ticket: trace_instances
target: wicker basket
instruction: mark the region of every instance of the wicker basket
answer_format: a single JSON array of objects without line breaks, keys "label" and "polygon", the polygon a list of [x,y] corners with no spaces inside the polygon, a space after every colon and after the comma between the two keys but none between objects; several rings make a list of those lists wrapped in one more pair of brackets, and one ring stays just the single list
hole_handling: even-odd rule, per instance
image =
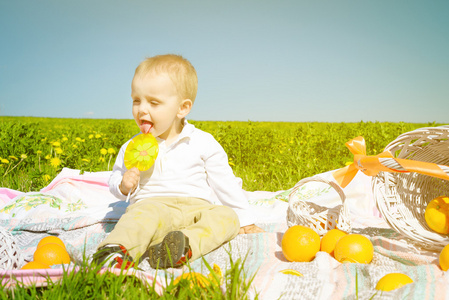
[{"label": "wicker basket", "polygon": [[[373,194],[378,208],[386,222],[395,230],[414,241],[419,246],[424,249],[438,251],[449,243],[449,236],[436,233],[428,227],[424,218],[424,214],[427,204],[436,197],[445,195],[449,197],[449,181],[416,173],[400,173],[381,172],[372,179]],[[390,151],[395,158],[400,158],[434,163],[443,166],[449,166],[449,125],[439,127],[430,127],[418,129],[401,135],[386,147],[384,151]],[[445,172],[449,172],[449,168]]]},{"label": "wicker basket", "polygon": [[0,270],[12,270],[21,268],[25,262],[23,258],[22,254],[16,240],[9,231],[0,226]]},{"label": "wicker basket", "polygon": [[[310,227],[320,235],[324,235],[329,230],[336,228],[349,233],[351,230],[351,224],[349,212],[345,201],[346,197],[340,186],[334,182],[317,176],[301,179],[294,187],[288,196],[289,200],[289,205],[287,211],[287,223],[288,227],[299,225]],[[308,202],[301,198],[296,196],[299,188],[303,185],[313,181],[320,182],[328,184],[336,190],[340,197],[342,204],[332,208],[324,207],[314,203]]]}]

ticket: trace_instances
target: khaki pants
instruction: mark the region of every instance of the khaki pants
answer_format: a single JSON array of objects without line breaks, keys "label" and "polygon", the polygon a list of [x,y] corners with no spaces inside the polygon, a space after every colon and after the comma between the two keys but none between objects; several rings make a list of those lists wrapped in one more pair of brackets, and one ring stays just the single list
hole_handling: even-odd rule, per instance
[{"label": "khaki pants", "polygon": [[155,197],[139,201],[129,206],[125,214],[121,217],[113,230],[97,248],[110,244],[121,245],[126,248],[133,259],[139,259],[144,253],[148,246],[160,243],[170,231],[180,230],[189,238],[189,242],[192,252],[192,261],[208,253],[234,238],[238,234],[240,226],[237,214],[228,206],[213,205],[204,199],[184,197]]}]

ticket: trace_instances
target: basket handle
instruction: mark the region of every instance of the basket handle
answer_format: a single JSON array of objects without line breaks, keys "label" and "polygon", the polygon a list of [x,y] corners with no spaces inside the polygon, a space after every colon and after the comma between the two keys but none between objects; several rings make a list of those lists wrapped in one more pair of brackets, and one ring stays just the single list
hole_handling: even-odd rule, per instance
[{"label": "basket handle", "polygon": [[[325,234],[329,229],[337,228],[345,232],[351,232],[351,221],[349,215],[349,211],[346,200],[346,196],[341,187],[335,182],[316,175],[301,180],[296,184],[288,196],[289,200],[289,206],[287,210],[287,225],[290,227],[298,224],[303,225],[305,224],[314,230],[321,236]],[[325,183],[331,186],[339,194],[342,204],[331,208],[325,207],[313,202],[308,202],[297,197],[294,197],[300,187],[305,184],[312,181]]]},{"label": "basket handle", "polygon": [[335,190],[339,195],[343,205],[344,205],[346,199],[346,195],[342,189],[338,184],[334,182],[318,176],[311,176],[313,177],[308,177],[300,180],[294,187],[288,196],[289,202],[294,202],[293,197],[297,192],[300,187],[309,182],[314,182],[312,181],[325,183],[327,184],[334,188]]},{"label": "basket handle", "polygon": [[336,181],[344,188],[351,182],[359,170],[369,176],[376,176],[381,171],[405,173],[403,172],[414,172],[435,177],[446,180],[449,180],[449,169],[445,166],[441,166],[434,163],[405,159],[395,158],[393,156],[388,150],[374,156],[366,156],[366,146],[364,137],[360,136],[353,139],[345,144],[354,156],[354,162],[346,167],[337,170],[332,173]]}]

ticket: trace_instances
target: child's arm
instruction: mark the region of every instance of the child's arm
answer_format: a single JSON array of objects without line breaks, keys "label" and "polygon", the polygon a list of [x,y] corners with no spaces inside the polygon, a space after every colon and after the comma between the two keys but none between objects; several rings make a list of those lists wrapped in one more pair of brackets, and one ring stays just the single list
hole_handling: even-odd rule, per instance
[{"label": "child's arm", "polygon": [[207,175],[207,179],[208,183],[214,191],[221,204],[231,207],[237,214],[239,218],[241,228],[239,233],[252,233],[263,232],[263,230],[255,225],[256,217],[254,213],[251,209],[247,198],[245,195],[241,186],[236,179],[232,169],[229,165],[227,155],[219,143],[211,136],[210,137],[209,146],[206,151],[204,158],[205,168]]}]

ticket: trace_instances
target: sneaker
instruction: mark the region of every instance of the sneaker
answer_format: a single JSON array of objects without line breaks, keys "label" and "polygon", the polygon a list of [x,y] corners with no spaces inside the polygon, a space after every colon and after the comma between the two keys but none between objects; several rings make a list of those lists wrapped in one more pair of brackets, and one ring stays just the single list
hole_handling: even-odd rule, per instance
[{"label": "sneaker", "polygon": [[186,263],[187,259],[192,258],[192,253],[189,245],[189,241],[188,237],[184,235],[181,231],[172,231],[165,236],[161,243],[148,247],[148,253],[150,266],[154,269],[161,268],[178,267]]},{"label": "sneaker", "polygon": [[126,248],[120,245],[115,245],[113,246],[107,246],[103,247],[96,252],[93,256],[92,262],[97,264],[101,264],[105,267],[110,267],[128,270],[127,269],[131,268],[135,268],[136,267],[132,260],[131,256],[128,255]]}]

